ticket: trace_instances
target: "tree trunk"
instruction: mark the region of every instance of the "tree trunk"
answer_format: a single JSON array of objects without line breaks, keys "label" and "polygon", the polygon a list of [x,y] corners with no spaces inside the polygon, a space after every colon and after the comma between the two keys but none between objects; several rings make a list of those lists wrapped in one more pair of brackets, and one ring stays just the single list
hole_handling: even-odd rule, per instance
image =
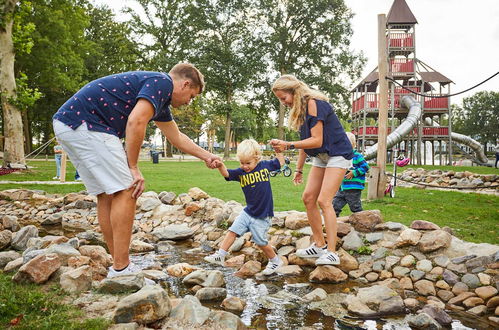
[{"label": "tree trunk", "polygon": [[228,110],[226,114],[226,119],[225,138],[224,155],[224,159],[228,159],[230,156],[231,135],[231,114],[229,110]]},{"label": "tree trunk", "polygon": [[12,101],[16,99],[16,86],[14,74],[14,66],[15,56],[12,38],[13,14],[16,4],[16,0],[4,0],[0,12],[4,15],[0,19],[0,85],[1,103],[3,111],[5,141],[4,160],[5,164],[18,163],[24,164],[23,133],[22,117],[21,113],[14,105]]},{"label": "tree trunk", "polygon": [[[283,140],[284,138],[284,122],[285,110],[285,106],[281,103],[279,103],[278,125],[278,139]],[[286,70],[283,68],[282,67],[280,71],[281,75],[282,75],[286,74]]]},{"label": "tree trunk", "polygon": [[26,110],[27,111],[22,111],[22,118],[24,134],[24,139],[25,143],[24,150],[25,154],[27,154],[31,153],[32,149],[32,139],[30,127],[30,122],[28,116],[28,111]]}]

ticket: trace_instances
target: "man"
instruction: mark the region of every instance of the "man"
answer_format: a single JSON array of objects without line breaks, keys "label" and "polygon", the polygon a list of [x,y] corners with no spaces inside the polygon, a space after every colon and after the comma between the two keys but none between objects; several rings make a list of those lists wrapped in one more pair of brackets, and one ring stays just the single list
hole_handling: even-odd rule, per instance
[{"label": "man", "polygon": [[[199,147],[184,134],[180,132],[170,112],[170,106],[177,107],[187,104],[204,90],[204,77],[192,64],[181,63],[174,66],[168,73],[141,71],[129,72],[111,75],[90,82],[68,100],[53,117],[56,137],[77,169],[89,194],[97,195],[97,213],[100,226],[109,250],[113,258],[113,265],[109,270],[108,278],[141,271],[129,261],[129,249],[135,212],[136,200],[144,190],[144,179],[138,167],[138,158],[148,122],[152,120],[172,144],[180,150],[204,160],[208,168],[214,168],[219,158]],[[119,139],[126,136],[126,153]]]}]

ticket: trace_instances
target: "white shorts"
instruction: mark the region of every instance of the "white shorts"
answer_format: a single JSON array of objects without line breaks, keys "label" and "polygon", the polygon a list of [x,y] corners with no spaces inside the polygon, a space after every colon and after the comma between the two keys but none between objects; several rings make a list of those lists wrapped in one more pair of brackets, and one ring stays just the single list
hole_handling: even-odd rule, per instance
[{"label": "white shorts", "polygon": [[348,160],[346,159],[342,156],[334,156],[332,157],[325,153],[321,153],[314,157],[313,156],[312,166],[314,166],[322,168],[339,168],[346,169],[348,170],[351,166],[352,168],[352,160]]},{"label": "white shorts", "polygon": [[89,131],[85,122],[75,130],[57,120],[53,120],[53,126],[56,137],[71,161],[76,168],[89,194],[98,195],[102,193],[111,194],[129,188],[133,180],[131,173],[129,169],[125,151],[119,138],[111,134]]}]

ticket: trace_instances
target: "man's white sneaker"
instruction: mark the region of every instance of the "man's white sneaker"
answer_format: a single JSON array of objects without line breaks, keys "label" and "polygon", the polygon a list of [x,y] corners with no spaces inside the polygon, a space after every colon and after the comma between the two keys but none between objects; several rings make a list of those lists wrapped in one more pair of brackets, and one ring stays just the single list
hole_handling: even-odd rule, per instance
[{"label": "man's white sneaker", "polygon": [[334,252],[326,251],[323,255],[316,260],[315,264],[318,265],[338,265],[340,264],[340,260],[339,256],[335,253]]},{"label": "man's white sneaker", "polygon": [[217,264],[224,266],[225,258],[226,257],[221,255],[217,252],[213,254],[205,257],[204,256],[204,260],[210,263]]},{"label": "man's white sneaker", "polygon": [[[111,278],[121,276],[135,274],[142,272],[142,269],[138,266],[131,262],[130,262],[128,266],[124,269],[121,271],[117,271],[111,266],[109,269],[108,273],[107,278]],[[145,283],[148,285],[153,285],[156,283],[152,280],[144,277]]]},{"label": "man's white sneaker", "polygon": [[262,272],[263,275],[270,275],[277,271],[284,263],[281,259],[280,257],[277,263],[270,261],[270,259],[266,267]]},{"label": "man's white sneaker", "polygon": [[317,247],[314,242],[312,245],[305,249],[298,249],[295,254],[299,257],[304,258],[318,258],[322,256],[325,253],[327,245],[325,247],[321,248]]}]

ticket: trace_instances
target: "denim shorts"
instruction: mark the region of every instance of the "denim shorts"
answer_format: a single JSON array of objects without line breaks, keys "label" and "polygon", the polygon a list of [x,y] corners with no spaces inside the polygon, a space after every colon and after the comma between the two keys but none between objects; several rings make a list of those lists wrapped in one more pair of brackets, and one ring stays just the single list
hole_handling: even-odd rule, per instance
[{"label": "denim shorts", "polygon": [[243,210],[235,220],[229,229],[231,231],[235,233],[240,236],[244,234],[248,231],[252,233],[252,241],[259,246],[264,246],[268,245],[267,234],[271,224],[271,218],[269,217],[263,219],[255,218],[251,216]]},{"label": "denim shorts", "polygon": [[313,157],[312,166],[314,166],[322,168],[337,168],[348,169],[353,166],[352,165],[352,160],[348,160],[341,156],[332,156],[332,157],[325,153],[319,153],[317,156]]},{"label": "denim shorts", "polygon": [[80,175],[88,193],[92,195],[98,195],[102,193],[110,194],[127,189],[133,181],[124,149],[119,138],[111,134],[92,131],[88,130],[87,125],[82,123],[75,131],[58,120],[54,120],[53,125],[55,134],[58,141],[61,145]]}]

